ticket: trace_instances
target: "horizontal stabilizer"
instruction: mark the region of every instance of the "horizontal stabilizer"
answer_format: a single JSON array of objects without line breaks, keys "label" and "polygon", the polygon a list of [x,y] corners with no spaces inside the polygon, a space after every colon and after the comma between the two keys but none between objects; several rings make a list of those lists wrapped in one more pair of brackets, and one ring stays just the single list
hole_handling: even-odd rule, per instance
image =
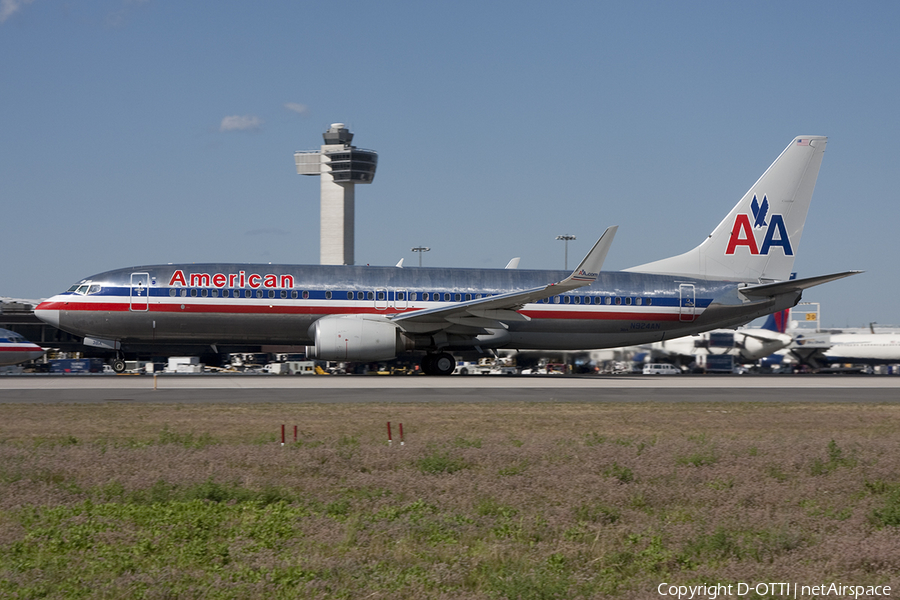
[{"label": "horizontal stabilizer", "polygon": [[787,281],[747,286],[739,288],[739,292],[744,295],[749,297],[758,298],[773,297],[779,295],[792,292],[797,292],[832,281],[864,272],[857,270],[833,274],[807,278],[790,280]]}]

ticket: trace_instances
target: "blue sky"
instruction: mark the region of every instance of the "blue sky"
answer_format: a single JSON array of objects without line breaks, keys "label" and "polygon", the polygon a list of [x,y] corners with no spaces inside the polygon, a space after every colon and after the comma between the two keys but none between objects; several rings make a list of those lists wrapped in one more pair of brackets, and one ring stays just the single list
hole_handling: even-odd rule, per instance
[{"label": "blue sky", "polygon": [[293,152],[317,149],[330,122],[346,122],[355,134],[354,144],[380,153],[375,183],[357,187],[356,263],[417,265],[411,246],[429,245],[425,266],[503,267],[512,256],[522,256],[521,268],[562,268],[564,248],[557,234],[577,235],[569,245],[570,267],[609,225],[621,226],[604,268],[620,269],[684,252],[703,240],[795,135],[828,135],[829,142],[795,266],[801,277],[852,269],[867,270],[863,275],[812,289],[803,300],[821,302],[825,326],[898,323],[898,193],[900,77],[900,4],[892,2],[343,2],[176,2],[168,0],[0,0],[0,201],[5,228],[0,240],[0,296],[45,298],[92,274],[117,267],[166,262],[318,263],[319,180],[295,174]]}]

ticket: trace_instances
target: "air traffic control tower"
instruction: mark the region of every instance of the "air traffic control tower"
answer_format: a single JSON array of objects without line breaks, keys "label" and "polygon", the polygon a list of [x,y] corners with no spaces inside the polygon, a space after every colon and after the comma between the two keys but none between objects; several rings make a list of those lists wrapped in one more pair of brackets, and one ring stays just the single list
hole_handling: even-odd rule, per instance
[{"label": "air traffic control tower", "polygon": [[353,134],[341,123],[335,123],[323,134],[324,142],[319,151],[295,152],[297,174],[321,176],[320,223],[320,265],[354,265],[354,224],[355,184],[373,182],[377,165],[377,153],[371,150],[363,150],[351,145]]}]

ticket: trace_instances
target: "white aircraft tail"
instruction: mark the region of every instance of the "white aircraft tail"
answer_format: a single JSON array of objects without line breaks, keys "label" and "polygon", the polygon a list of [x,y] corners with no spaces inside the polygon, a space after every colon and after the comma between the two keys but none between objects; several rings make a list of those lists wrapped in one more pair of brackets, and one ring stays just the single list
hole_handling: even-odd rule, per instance
[{"label": "white aircraft tail", "polygon": [[827,141],[825,136],[802,136],[794,139],[708,237],[699,246],[684,254],[630,268],[625,271],[680,275],[703,278],[735,280],[758,283],[787,280],[790,276]]}]

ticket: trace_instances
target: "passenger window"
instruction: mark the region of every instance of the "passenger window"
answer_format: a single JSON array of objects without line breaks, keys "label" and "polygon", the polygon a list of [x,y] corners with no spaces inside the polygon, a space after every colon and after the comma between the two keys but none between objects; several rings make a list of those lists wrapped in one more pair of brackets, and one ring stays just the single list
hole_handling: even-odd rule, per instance
[{"label": "passenger window", "polygon": [[652,305],[652,298],[647,298],[647,300],[646,301],[648,306]]},{"label": "passenger window", "polygon": [[564,300],[563,300],[565,304],[570,304],[571,300],[572,299],[568,296],[563,296]]},{"label": "passenger window", "polygon": [[556,304],[560,303],[560,296],[554,296],[553,298],[553,302]]},{"label": "passenger window", "polygon": [[187,290],[185,289],[181,289],[180,292],[180,296],[182,297],[186,297],[187,293]]},{"label": "passenger window", "polygon": [[628,305],[632,305],[632,299],[631,297],[627,297],[625,300],[625,304]]},{"label": "passenger window", "polygon": [[353,300],[354,297],[353,292],[349,291],[347,293],[347,299],[349,300]]},{"label": "passenger window", "polygon": [[268,297],[271,299],[275,297],[275,291],[273,290],[268,290]]},{"label": "passenger window", "polygon": [[455,301],[461,301],[461,295],[460,293],[456,293],[454,296]]},{"label": "passenger window", "polygon": [[325,299],[328,300],[332,299],[332,292],[330,291],[326,291],[325,294]]},{"label": "passenger window", "polygon": [[574,304],[580,304],[581,302],[581,297],[577,296],[573,298]]},{"label": "passenger window", "polygon": [[642,298],[638,297],[636,300],[636,303],[638,306],[642,305]]},{"label": "passenger window", "polygon": [[303,299],[309,299],[309,291],[303,291],[302,294],[301,293]]},{"label": "passenger window", "polygon": [[366,295],[368,300],[373,300],[374,298],[374,293],[370,291],[366,293]]},{"label": "passenger window", "polygon": [[405,300],[405,294],[402,292],[396,292],[396,299],[399,300]]},{"label": "passenger window", "polygon": [[170,288],[169,293],[169,294],[171,297],[175,297],[177,293],[177,290],[174,288]]},{"label": "passenger window", "polygon": [[472,295],[467,293],[465,296],[465,300],[467,301],[470,301],[472,299]]},{"label": "passenger window", "polygon": [[606,305],[610,305],[611,303],[611,297],[605,297],[605,303]]},{"label": "passenger window", "polygon": [[298,297],[298,292],[295,290],[294,289],[291,293],[291,298],[293,299],[297,299]]},{"label": "passenger window", "polygon": [[257,290],[256,295],[257,298],[262,298],[263,296],[263,291],[261,290]]},{"label": "passenger window", "polygon": [[620,297],[616,297],[615,300],[615,304],[617,305],[621,305],[622,303],[622,298]]},{"label": "passenger window", "polygon": [[429,293],[425,292],[423,292],[422,295],[422,300],[424,301],[428,301],[429,299]]}]

